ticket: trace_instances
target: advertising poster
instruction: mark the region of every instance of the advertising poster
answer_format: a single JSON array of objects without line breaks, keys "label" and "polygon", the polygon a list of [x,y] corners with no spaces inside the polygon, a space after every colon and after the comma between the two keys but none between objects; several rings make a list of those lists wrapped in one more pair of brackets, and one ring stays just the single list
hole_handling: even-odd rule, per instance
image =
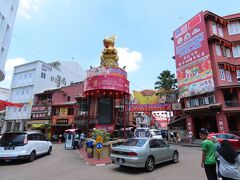
[{"label": "advertising poster", "polygon": [[176,30],[175,30],[173,34],[174,38],[174,44],[176,64],[178,85],[179,91],[179,98],[194,96],[208,92],[214,91],[214,85],[213,76],[210,58],[208,43],[204,18],[203,12],[200,13],[193,17],[193,18]]},{"label": "advertising poster", "polygon": [[152,104],[165,103],[166,99],[166,96],[160,97],[157,95],[156,96],[156,91],[152,90],[145,90],[141,91],[133,91],[133,93],[136,105],[137,104]]}]

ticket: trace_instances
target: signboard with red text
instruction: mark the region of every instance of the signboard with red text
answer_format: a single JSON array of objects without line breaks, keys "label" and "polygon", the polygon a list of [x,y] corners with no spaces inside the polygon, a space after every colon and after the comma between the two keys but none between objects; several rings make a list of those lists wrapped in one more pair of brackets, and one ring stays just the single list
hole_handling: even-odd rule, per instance
[{"label": "signboard with red text", "polygon": [[201,12],[195,16],[186,23],[173,32],[176,64],[177,72],[177,76],[179,92],[179,98],[187,97],[201,94],[214,91],[214,85],[213,76],[210,58],[208,43],[204,18],[203,12]]}]

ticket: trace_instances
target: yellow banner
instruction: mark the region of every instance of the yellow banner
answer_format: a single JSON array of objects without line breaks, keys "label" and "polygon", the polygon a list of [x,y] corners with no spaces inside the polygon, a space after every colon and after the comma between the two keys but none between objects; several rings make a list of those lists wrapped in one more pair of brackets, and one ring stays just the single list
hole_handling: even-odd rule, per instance
[{"label": "yellow banner", "polygon": [[60,108],[60,116],[67,116],[68,114],[68,108]]},{"label": "yellow banner", "polygon": [[142,91],[133,91],[134,98],[136,102],[134,103],[139,104],[154,104],[165,103],[166,99],[166,97],[165,96],[161,97],[160,97],[155,94],[157,92],[153,90],[144,90]]}]

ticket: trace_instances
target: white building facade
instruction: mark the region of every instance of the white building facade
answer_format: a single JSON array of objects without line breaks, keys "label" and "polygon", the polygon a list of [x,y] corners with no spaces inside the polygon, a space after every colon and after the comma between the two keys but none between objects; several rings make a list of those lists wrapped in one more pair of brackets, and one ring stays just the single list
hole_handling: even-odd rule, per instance
[{"label": "white building facade", "polygon": [[7,55],[12,34],[12,32],[14,25],[16,15],[19,2],[19,0],[0,0],[0,81],[4,80],[5,76],[5,74],[4,69],[7,57]]},{"label": "white building facade", "polygon": [[[0,86],[0,100],[7,101],[8,101],[10,94],[10,89],[2,88]],[[5,117],[6,110],[4,109],[6,108],[0,108],[0,131],[1,133],[1,128],[2,128]]]},{"label": "white building facade", "polygon": [[77,82],[82,81],[86,78],[86,72],[82,68],[77,62],[65,61],[58,61],[51,63],[45,63],[42,61],[35,61],[14,67],[14,71],[11,86],[10,98],[9,99],[10,102],[19,103],[23,104],[23,108],[11,107],[7,107],[6,115],[2,130],[2,133],[7,131],[22,130],[24,129],[24,125],[27,121],[31,119],[31,110],[33,102],[34,94],[42,92],[49,89],[54,89],[60,87],[69,85],[73,82]]}]

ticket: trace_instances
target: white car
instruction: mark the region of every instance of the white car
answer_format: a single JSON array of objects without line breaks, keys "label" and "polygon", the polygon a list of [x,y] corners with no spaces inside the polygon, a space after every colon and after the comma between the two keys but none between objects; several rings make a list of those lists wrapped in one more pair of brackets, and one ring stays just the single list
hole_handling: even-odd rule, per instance
[{"label": "white car", "polygon": [[52,150],[52,143],[48,140],[44,134],[38,132],[32,131],[27,131],[25,132],[16,132],[4,133],[1,139],[0,140],[0,161],[11,160],[18,160],[16,159],[23,160],[27,160],[30,162],[34,160],[36,156],[37,156],[45,154],[50,154]]},{"label": "white car", "polygon": [[164,139],[162,138],[162,134],[160,130],[156,129],[144,128],[136,128],[134,133],[135,137],[147,138],[150,137],[158,139],[162,139],[160,140]]}]

